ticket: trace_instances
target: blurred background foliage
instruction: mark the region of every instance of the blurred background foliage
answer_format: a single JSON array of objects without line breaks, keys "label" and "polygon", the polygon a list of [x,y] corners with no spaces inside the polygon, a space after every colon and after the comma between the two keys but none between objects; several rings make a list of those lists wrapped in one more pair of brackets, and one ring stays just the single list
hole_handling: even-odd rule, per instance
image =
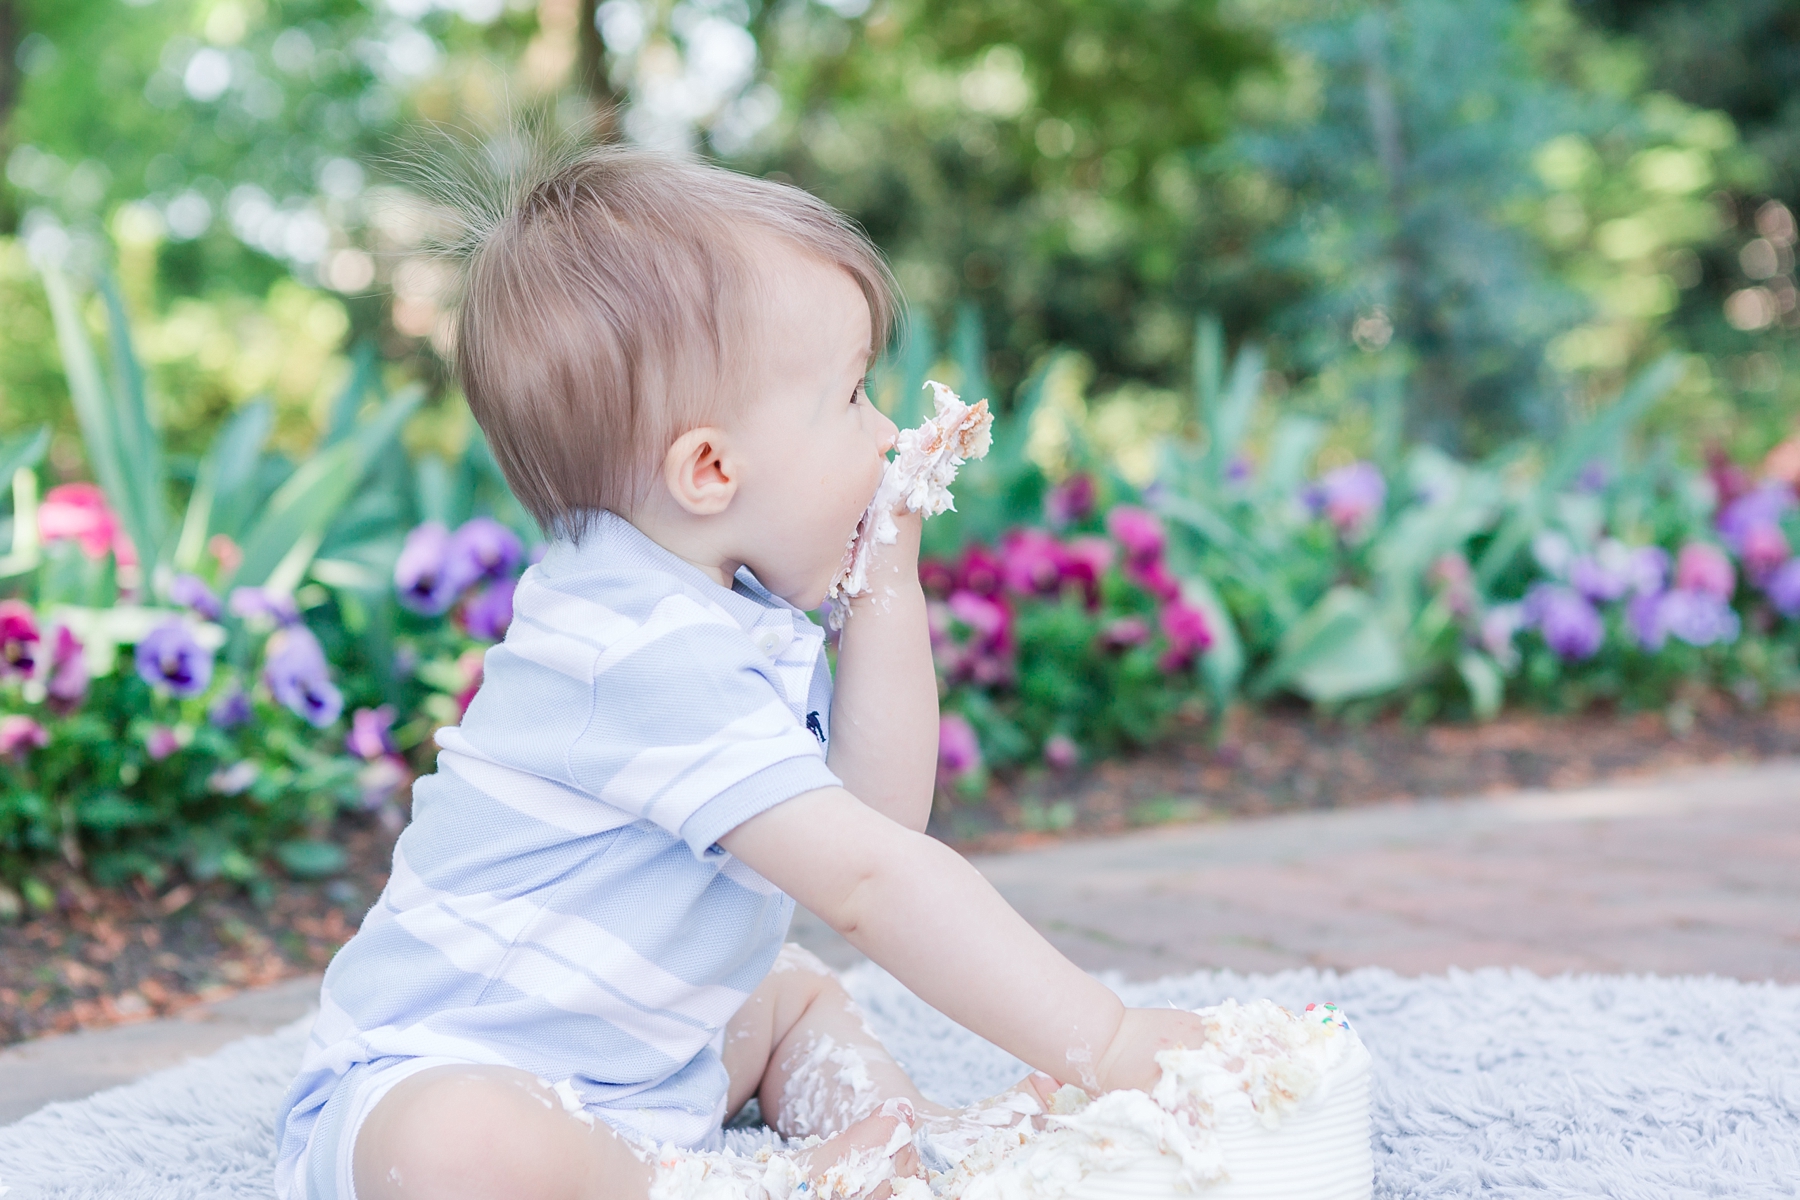
[{"label": "blurred background foliage", "polygon": [[1648,423],[1684,445],[1758,454],[1786,433],[1794,401],[1793,202],[1800,198],[1800,101],[1793,98],[1800,5],[1779,0],[1388,0],[508,0],[0,0],[0,303],[0,432],[54,424],[52,461],[65,477],[84,471],[27,246],[116,274],[137,329],[158,421],[175,452],[196,455],[225,416],[262,397],[274,404],[274,445],[299,455],[318,439],[357,342],[375,345],[394,383],[417,378],[431,395],[407,441],[459,455],[469,434],[442,368],[444,273],[416,252],[422,234],[386,164],[421,121],[492,131],[525,106],[646,142],[684,147],[810,188],[858,217],[894,259],[917,319],[948,335],[957,311],[977,312],[987,335],[984,383],[1009,396],[1055,347],[1074,351],[1091,411],[1109,414],[1101,441],[1145,443],[1177,418],[1200,312],[1221,313],[1228,338],[1263,344],[1270,408],[1329,418],[1328,457],[1386,453],[1419,439],[1463,455],[1556,434],[1668,349],[1690,355],[1689,369]]}]

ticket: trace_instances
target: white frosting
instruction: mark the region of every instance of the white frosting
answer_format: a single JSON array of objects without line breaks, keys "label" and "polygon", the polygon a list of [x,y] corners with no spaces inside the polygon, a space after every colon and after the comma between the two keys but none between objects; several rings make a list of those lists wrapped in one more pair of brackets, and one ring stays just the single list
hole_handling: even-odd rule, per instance
[{"label": "white frosting", "polygon": [[1210,1200],[1367,1200],[1373,1190],[1368,1111],[1369,1055],[1334,1006],[1315,1006],[1299,1016],[1262,999],[1243,1006],[1231,1001],[1199,1012],[1207,1019],[1208,1039],[1198,1049],[1165,1051],[1157,1057],[1163,1072],[1154,1092],[1109,1092],[1069,1113],[1054,1112],[1041,1134],[1024,1126],[990,1135],[963,1155],[955,1170],[933,1181],[933,1192],[950,1200],[1136,1200],[1202,1194]]},{"label": "white frosting", "polygon": [[[892,1157],[915,1135],[910,1121],[902,1120],[886,1146],[859,1151],[808,1185],[793,1156],[766,1148],[753,1157],[664,1151],[659,1160],[649,1200],[806,1200],[858,1196],[887,1180],[896,1200],[1165,1200],[1199,1194],[1207,1200],[1370,1200],[1373,1170],[1369,1115],[1370,1056],[1335,1006],[1316,1005],[1297,1015],[1266,999],[1199,1010],[1208,1034],[1201,1047],[1159,1052],[1160,1079],[1151,1093],[1121,1089],[1090,1100],[1080,1089],[1065,1087],[1054,1096],[1043,1130],[1033,1128],[1037,1104],[1022,1096],[930,1133],[930,1147],[952,1167],[925,1180],[893,1177]],[[799,1149],[819,1144],[809,1137]]]},{"label": "white frosting", "polygon": [[[942,383],[926,381],[934,393],[934,415],[916,428],[899,432],[893,459],[888,463],[876,493],[848,545],[844,564],[828,592],[830,599],[860,595],[868,590],[868,572],[875,546],[896,543],[899,531],[893,514],[900,505],[929,517],[955,508],[949,488],[963,462],[985,456],[991,446],[991,416],[985,399],[969,406]],[[834,604],[830,618],[833,628],[840,628],[849,610],[845,604]]]}]

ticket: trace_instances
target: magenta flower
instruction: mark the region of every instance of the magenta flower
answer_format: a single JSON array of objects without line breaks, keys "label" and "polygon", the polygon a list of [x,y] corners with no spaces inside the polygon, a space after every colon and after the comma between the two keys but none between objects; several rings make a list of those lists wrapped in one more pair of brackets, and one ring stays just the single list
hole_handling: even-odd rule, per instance
[{"label": "magenta flower", "polygon": [[970,591],[982,596],[993,597],[1000,593],[1004,580],[1004,575],[1001,561],[986,548],[979,545],[971,545],[965,550],[958,567],[956,585],[958,589]]},{"label": "magenta flower", "polygon": [[53,633],[51,653],[47,665],[47,677],[44,681],[48,705],[56,712],[66,714],[79,706],[85,697],[89,686],[89,672],[81,642],[66,625],[58,625]]},{"label": "magenta flower", "polygon": [[1146,565],[1160,560],[1166,546],[1166,536],[1161,522],[1155,515],[1144,509],[1135,506],[1121,505],[1115,507],[1107,514],[1106,525],[1108,531],[1125,549],[1128,562],[1134,565]]},{"label": "magenta flower", "polygon": [[270,640],[265,654],[264,679],[276,701],[319,729],[329,725],[341,714],[343,698],[329,679],[329,670],[322,650],[313,634],[301,624],[277,632]]},{"label": "magenta flower", "polygon": [[92,483],[76,482],[51,488],[45,495],[38,509],[39,536],[46,542],[69,539],[77,541],[84,555],[97,561],[111,552],[120,565],[134,565],[137,561],[135,550],[123,531],[101,488]]},{"label": "magenta flower", "polygon": [[1046,740],[1043,749],[1044,760],[1053,770],[1066,771],[1078,765],[1081,759],[1080,749],[1073,739],[1059,732]]},{"label": "magenta flower", "polygon": [[1130,580],[1161,601],[1172,602],[1180,596],[1180,584],[1165,562],[1159,559],[1144,563],[1128,563],[1125,572]]},{"label": "magenta flower", "polygon": [[353,713],[351,729],[346,736],[345,744],[350,753],[370,761],[395,753],[395,746],[389,732],[396,713],[391,706],[384,705],[377,708],[359,708]]},{"label": "magenta flower", "polygon": [[1358,461],[1328,472],[1307,490],[1303,498],[1308,507],[1317,515],[1323,515],[1344,538],[1360,534],[1385,504],[1387,487],[1381,472],[1370,462]]},{"label": "magenta flower", "polygon": [[170,581],[168,595],[171,602],[189,610],[209,621],[217,621],[223,612],[218,596],[197,576],[190,574],[178,574]]},{"label": "magenta flower", "polygon": [[499,641],[504,637],[513,617],[513,601],[516,585],[511,578],[501,578],[492,582],[465,602],[461,611],[462,625],[469,635],[480,640]]},{"label": "magenta flower", "polygon": [[519,538],[511,529],[490,517],[475,517],[463,523],[450,537],[445,552],[447,574],[465,587],[483,579],[495,580],[511,577],[523,557],[523,548]]},{"label": "magenta flower", "polygon": [[1691,542],[1682,547],[1677,559],[1675,570],[1675,586],[1677,590],[1704,592],[1723,600],[1729,600],[1735,589],[1735,570],[1723,551],[1707,543]]},{"label": "magenta flower", "polygon": [[970,591],[956,591],[948,598],[949,613],[985,643],[995,644],[1007,642],[1010,626],[1010,613],[1001,603]]},{"label": "magenta flower", "polygon": [[1094,512],[1097,499],[1097,491],[1093,478],[1082,472],[1073,476],[1051,489],[1045,500],[1046,521],[1052,528],[1061,529],[1084,520]]},{"label": "magenta flower", "polygon": [[22,760],[32,750],[47,746],[49,739],[48,731],[32,718],[19,714],[10,714],[0,718],[0,756]]},{"label": "magenta flower", "polygon": [[1213,638],[1206,616],[1201,610],[1178,599],[1165,605],[1160,614],[1160,625],[1169,647],[1159,661],[1159,668],[1166,672],[1182,670],[1191,665],[1197,656],[1211,645]]},{"label": "magenta flower", "polygon": [[212,652],[201,645],[185,622],[172,619],[152,629],[137,645],[134,657],[137,673],[145,682],[178,698],[190,698],[204,693],[211,681],[214,663]]},{"label": "magenta flower", "polygon": [[405,607],[422,615],[435,616],[446,611],[474,577],[458,573],[467,569],[473,560],[466,555],[453,565],[450,555],[451,535],[442,523],[426,522],[409,531],[395,565],[394,578],[399,602]]},{"label": "magenta flower", "polygon": [[919,571],[921,586],[928,596],[945,597],[957,588],[957,572],[954,566],[940,559],[925,558],[920,560]]},{"label": "magenta flower", "polygon": [[982,758],[979,741],[972,726],[960,714],[948,713],[940,717],[939,748],[939,770],[941,776],[953,782],[962,780],[980,769]]},{"label": "magenta flower", "polygon": [[1089,608],[1097,608],[1100,598],[1100,582],[1113,561],[1115,545],[1107,539],[1095,536],[1073,538],[1062,547],[1062,575],[1064,584],[1072,583],[1081,587]]},{"label": "magenta flower", "polygon": [[1539,584],[1533,587],[1524,601],[1523,610],[1528,621],[1537,628],[1552,651],[1566,661],[1578,661],[1591,657],[1598,652],[1604,637],[1604,624],[1599,613],[1587,599],[1571,588],[1558,585]]},{"label": "magenta flower", "polygon": [[1001,570],[1006,586],[1015,593],[1022,595],[1053,593],[1059,589],[1063,574],[1063,555],[1055,537],[1039,529],[1020,529],[1005,535],[1001,545]]},{"label": "magenta flower", "polygon": [[0,680],[15,674],[28,677],[35,672],[40,644],[40,635],[35,615],[30,607],[19,600],[0,600]]},{"label": "magenta flower", "polygon": [[176,753],[180,748],[180,742],[175,731],[166,726],[159,725],[152,728],[146,738],[146,750],[152,760],[161,761]]}]

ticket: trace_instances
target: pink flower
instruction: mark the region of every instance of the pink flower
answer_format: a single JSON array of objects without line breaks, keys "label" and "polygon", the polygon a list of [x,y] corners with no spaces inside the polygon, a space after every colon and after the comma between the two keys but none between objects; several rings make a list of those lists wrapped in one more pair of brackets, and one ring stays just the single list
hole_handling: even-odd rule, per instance
[{"label": "pink flower", "polygon": [[46,541],[72,539],[77,541],[83,553],[89,558],[99,559],[112,552],[121,566],[137,564],[135,550],[123,531],[101,488],[92,483],[78,482],[57,486],[46,493],[38,509],[39,536]]},{"label": "pink flower", "polygon": [[14,674],[28,677],[35,671],[40,647],[40,635],[35,615],[29,606],[18,600],[0,600],[0,680]]},{"label": "pink flower", "polygon": [[1079,747],[1069,736],[1060,733],[1052,736],[1044,743],[1043,754],[1046,764],[1055,770],[1064,771],[1072,768],[1080,762],[1081,755]]},{"label": "pink flower", "polygon": [[176,752],[180,747],[179,739],[173,730],[165,726],[155,726],[146,737],[146,748],[151,759],[159,761],[165,759]]},{"label": "pink flower", "polygon": [[1162,631],[1168,642],[1168,650],[1158,664],[1166,672],[1184,669],[1191,664],[1197,656],[1211,645],[1213,638],[1206,616],[1201,610],[1178,599],[1164,606],[1160,619]]},{"label": "pink flower", "polygon": [[1128,559],[1133,565],[1143,565],[1160,560],[1166,543],[1166,537],[1160,520],[1153,514],[1142,508],[1121,505],[1114,508],[1107,514],[1106,525],[1109,532],[1125,549]]},{"label": "pink flower", "polygon": [[1791,557],[1791,546],[1780,527],[1772,524],[1757,524],[1745,531],[1741,540],[1740,556],[1748,578],[1759,584]]},{"label": "pink flower", "polygon": [[1055,592],[1059,588],[1063,573],[1061,548],[1054,537],[1043,530],[1021,529],[1007,534],[1001,544],[1001,562],[1002,576],[1008,588],[1021,595]]},{"label": "pink flower", "polygon": [[1349,537],[1359,533],[1386,502],[1386,482],[1378,468],[1366,461],[1357,461],[1329,471],[1307,490],[1303,499],[1310,509],[1325,516],[1342,536]]},{"label": "pink flower", "polygon": [[1148,640],[1151,635],[1150,625],[1142,619],[1134,616],[1117,618],[1102,629],[1101,638],[1113,647],[1123,648],[1138,645]]},{"label": "pink flower", "polygon": [[1700,592],[1728,601],[1735,589],[1735,570],[1723,551],[1707,543],[1690,542],[1681,549],[1677,559],[1675,574],[1675,589]]},{"label": "pink flower", "polygon": [[956,589],[957,574],[954,566],[940,559],[922,559],[919,566],[920,582],[927,596],[944,597]]},{"label": "pink flower", "polygon": [[346,735],[345,746],[350,752],[366,760],[372,761],[394,753],[395,748],[389,732],[395,716],[393,706],[383,705],[376,708],[358,708],[353,714],[351,731]]},{"label": "pink flower", "polygon": [[982,759],[979,742],[974,730],[962,716],[954,713],[941,715],[939,739],[939,774],[953,782],[965,778],[981,768]]},{"label": "pink flower", "polygon": [[971,630],[980,641],[992,644],[1007,641],[1010,627],[1010,614],[1004,606],[996,601],[969,591],[956,591],[951,596],[947,604],[951,615]]},{"label": "pink flower", "polygon": [[58,625],[52,635],[51,652],[47,663],[41,664],[48,702],[53,711],[66,714],[78,707],[86,695],[89,683],[89,673],[81,642],[67,626]]},{"label": "pink flower", "polygon": [[32,750],[44,747],[49,741],[48,731],[35,720],[21,714],[12,714],[0,718],[0,756],[22,759]]}]

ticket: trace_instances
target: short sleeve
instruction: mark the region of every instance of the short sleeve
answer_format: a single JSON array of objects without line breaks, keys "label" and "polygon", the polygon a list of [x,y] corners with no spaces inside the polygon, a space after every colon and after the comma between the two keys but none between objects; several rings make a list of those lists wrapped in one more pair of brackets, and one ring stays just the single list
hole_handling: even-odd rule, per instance
[{"label": "short sleeve", "polygon": [[600,800],[651,822],[684,840],[699,857],[733,828],[795,795],[842,784],[826,765],[822,745],[783,695],[774,666],[739,625],[689,600],[671,597],[633,637],[609,647],[595,664],[591,719],[569,750],[568,767],[575,784]]}]

